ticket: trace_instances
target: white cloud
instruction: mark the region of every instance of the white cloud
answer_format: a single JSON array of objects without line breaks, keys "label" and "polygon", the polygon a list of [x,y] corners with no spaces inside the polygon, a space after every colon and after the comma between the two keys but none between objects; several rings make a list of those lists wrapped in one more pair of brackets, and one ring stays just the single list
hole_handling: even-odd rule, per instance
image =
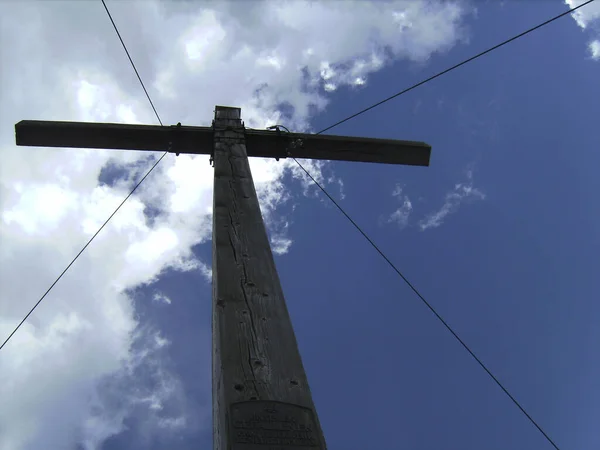
[{"label": "white cloud", "polygon": [[394,222],[398,224],[400,228],[404,228],[408,223],[409,217],[413,209],[412,203],[407,195],[403,194],[402,186],[397,185],[392,193],[394,197],[398,198],[401,204],[389,217],[388,222]]},{"label": "white cloud", "polygon": [[[190,248],[211,238],[212,170],[206,156],[169,155],[161,162],[0,353],[0,450],[74,448],[76,440],[87,450],[100,448],[104,440],[124,430],[124,420],[133,415],[144,423],[146,438],[159,430],[189,428],[193,418],[210,412],[188,404],[180,378],[163,364],[168,346],[164,338],[139,323],[128,290],[155,282],[166,269],[197,271],[210,280],[210,266],[195,258]],[[376,2],[160,2],[145,0],[107,3],[141,75],[165,124],[209,125],[215,104],[240,106],[247,126],[260,128],[280,121],[293,130],[307,131],[311,113],[327,107],[326,85],[335,89],[369,84],[369,75],[400,57],[422,63],[436,52],[448,50],[457,42],[464,10],[459,3],[420,1]],[[154,115],[100,2],[27,2],[4,3],[0,23],[0,66],[12,68],[0,74],[0,148],[3,157],[0,174],[0,337],[7,335],[127,194],[131,186],[152,163],[145,152],[15,147],[13,124],[23,119],[156,123]],[[251,166],[267,224],[275,231],[277,249],[287,252],[292,241],[275,211],[292,197],[282,178],[287,172],[310,195],[310,181],[291,159],[277,162],[253,159]],[[97,178],[108,163],[129,171],[126,177],[113,185],[100,185]],[[320,182],[328,184],[323,161],[302,161]],[[292,118],[284,119],[279,105],[287,101],[293,108]],[[140,386],[135,375],[141,370],[150,375],[150,384]],[[163,415],[166,401],[177,405],[172,416]],[[145,212],[148,207],[158,212],[150,221]],[[154,298],[168,304],[170,299],[160,295]],[[144,163],[132,170],[131,163]]]},{"label": "white cloud", "polygon": [[594,40],[589,43],[588,48],[591,55],[592,59],[596,60],[600,60],[600,40]]},{"label": "white cloud", "polygon": [[339,197],[341,200],[345,199],[344,187],[343,180],[340,178],[335,177],[337,176],[330,176],[326,179],[328,184],[332,184],[337,183],[339,187]]},{"label": "white cloud", "polygon": [[154,335],[154,340],[157,348],[159,349],[169,345],[170,341],[162,336],[160,332],[156,332]]},{"label": "white cloud", "polygon": [[440,209],[430,214],[424,219],[419,222],[420,229],[422,231],[442,225],[447,216],[457,211],[461,204],[465,201],[480,199],[485,199],[485,194],[479,189],[473,187],[472,175],[473,177],[472,170],[467,170],[467,181],[464,183],[459,183],[454,186],[454,189],[446,194],[444,203]]},{"label": "white cloud", "polygon": [[185,427],[187,421],[185,417],[179,417],[175,418],[167,418],[159,420],[158,424],[162,428],[166,428],[175,431]]},{"label": "white cloud", "polygon": [[162,293],[155,293],[153,300],[157,302],[162,303],[169,305],[172,304],[172,300],[168,297]]},{"label": "white cloud", "polygon": [[284,254],[288,252],[292,244],[292,240],[288,238],[281,236],[275,236],[271,238],[271,244],[273,253],[280,255]]},{"label": "white cloud", "polygon": [[[580,8],[571,15],[581,29],[588,31],[591,34],[595,35],[596,39],[591,40],[588,44],[588,49],[593,60],[600,60],[600,2],[595,1]],[[587,0],[564,0],[564,2],[570,9],[582,5]]]},{"label": "white cloud", "polygon": [[197,268],[199,272],[204,278],[207,282],[212,282],[212,268],[207,264],[203,262],[199,261],[197,261],[198,263]]},{"label": "white cloud", "polygon": [[[591,24],[595,21],[600,19],[600,4],[595,1],[583,7],[571,14],[573,18],[582,29],[585,29]],[[564,3],[571,9],[580,6],[588,0],[564,0]]]}]

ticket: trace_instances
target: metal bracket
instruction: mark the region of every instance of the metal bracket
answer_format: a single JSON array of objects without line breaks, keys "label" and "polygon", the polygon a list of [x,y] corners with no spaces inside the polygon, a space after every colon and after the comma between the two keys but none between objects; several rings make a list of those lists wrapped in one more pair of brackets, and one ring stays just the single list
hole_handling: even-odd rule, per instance
[{"label": "metal bracket", "polygon": [[[303,140],[299,138],[293,138],[291,132],[285,126],[281,125],[268,126],[266,130],[275,130],[278,134],[282,136],[281,129],[284,129],[290,137],[290,139],[285,149],[285,154],[289,157],[293,157],[289,149],[303,148],[304,144]],[[276,161],[279,161],[280,157],[275,156]]]}]

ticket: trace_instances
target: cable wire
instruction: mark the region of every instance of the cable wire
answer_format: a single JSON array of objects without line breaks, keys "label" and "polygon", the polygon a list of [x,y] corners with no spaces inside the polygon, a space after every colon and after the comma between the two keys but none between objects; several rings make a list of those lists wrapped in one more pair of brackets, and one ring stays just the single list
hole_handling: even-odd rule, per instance
[{"label": "cable wire", "polygon": [[[85,245],[36,303],[22,320],[1,345],[0,350],[7,344],[12,337],[48,294],[95,238],[131,196],[168,153],[167,150],[156,162],[125,198]],[[136,68],[124,42],[108,9],[104,0],[101,0],[125,51],[137,76],[140,83],[161,126],[164,126]]]},{"label": "cable wire", "polygon": [[[484,364],[424,297],[385,254],[316,179],[302,165],[299,161],[288,152],[288,154],[304,172],[361,234],[401,278],[445,327],[467,351],[501,389],[556,450],[561,450],[548,435]],[[316,133],[318,135],[333,128],[412,90],[455,69],[536,30],[593,2],[595,0],[589,0],[575,7],[494,46],[463,61],[416,84],[370,106]]]},{"label": "cable wire", "polygon": [[572,13],[580,8],[593,2],[595,0],[589,0],[584,3],[558,15],[515,36],[500,43],[465,60],[416,84],[370,106],[344,119],[339,121],[328,127],[315,134],[320,134],[350,120],[370,110],[412,90],[449,72],[509,43],[538,29],[562,17]]},{"label": "cable wire", "polygon": [[168,152],[165,152],[156,162],[121,203],[96,232],[74,258],[47,290],[33,307],[18,325],[7,338],[0,347],[1,350],[32,313],[63,276],[101,231],[131,196],[154,169],[162,160],[166,156]]},{"label": "cable wire", "polygon": [[466,350],[521,411],[542,434],[547,440],[556,450],[560,450],[559,448],[547,434],[527,412],[485,365],[434,308],[396,266],[374,242],[326,190],[294,157],[289,155],[307,175],[331,201],[338,209],[351,223],[383,258],[436,317]]},{"label": "cable wire", "polygon": [[112,24],[123,47],[132,66],[143,89],[159,122],[162,127],[163,124],[157,111],[150,97],[134,63],[123,40],[117,27],[107,6],[105,0],[101,0],[104,7]]}]

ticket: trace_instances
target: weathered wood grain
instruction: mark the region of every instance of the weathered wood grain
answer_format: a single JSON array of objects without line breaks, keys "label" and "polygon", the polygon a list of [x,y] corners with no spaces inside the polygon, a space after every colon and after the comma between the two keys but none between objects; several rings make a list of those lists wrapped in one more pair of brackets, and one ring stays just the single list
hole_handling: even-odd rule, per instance
[{"label": "weathered wood grain", "polygon": [[215,131],[214,152],[213,257],[213,424],[215,450],[310,450],[320,450],[326,447],[313,402],[267,236],[249,166],[240,118],[240,109],[216,107],[215,130],[233,126],[231,130]]},{"label": "weathered wood grain", "polygon": [[421,142],[291,133],[244,129],[238,108],[216,107],[214,127],[157,126],[75,122],[21,121],[15,125],[16,143],[21,146],[88,148],[140,150],[195,154],[214,154],[213,251],[213,402],[214,450],[324,450],[326,445],[312,399],[262,218],[248,162],[248,156],[280,158],[288,157],[369,162],[424,166],[429,166],[431,147]]},{"label": "weathered wood grain", "polygon": [[76,148],[121,149],[129,150],[168,151],[170,142],[176,144],[181,153],[204,154],[209,154],[213,144],[213,127],[183,127],[170,126],[138,125],[103,123],[45,121],[24,120],[15,125],[16,145],[21,146],[30,146]]},{"label": "weathered wood grain", "polygon": [[[103,123],[35,121],[20,121],[15,125],[16,143],[20,146],[37,146],[52,147],[118,149],[157,151],[166,151],[185,154],[211,154],[213,139],[213,127],[132,125]],[[291,155],[297,158],[365,162],[425,166],[429,166],[431,149],[427,143],[409,141],[297,133],[288,134],[262,130],[244,129],[248,157],[285,158],[290,141],[300,139],[302,146],[291,149]]]}]

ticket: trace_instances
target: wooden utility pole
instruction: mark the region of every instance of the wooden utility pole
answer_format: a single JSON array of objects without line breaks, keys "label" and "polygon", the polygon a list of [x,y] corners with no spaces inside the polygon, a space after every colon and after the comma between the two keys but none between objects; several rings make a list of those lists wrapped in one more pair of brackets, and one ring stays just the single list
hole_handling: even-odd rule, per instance
[{"label": "wooden utility pole", "polygon": [[213,127],[170,127],[69,122],[23,121],[15,125],[17,145],[32,146],[148,150],[165,150],[175,153],[211,154],[214,164],[213,231],[213,303],[212,307],[213,371],[213,450],[326,450],[326,444],[310,391],[267,236],[249,166],[248,156],[283,158],[290,155],[299,158],[389,163],[428,166],[431,148],[426,144],[417,142],[303,134],[244,129],[240,109],[216,106]]}]

